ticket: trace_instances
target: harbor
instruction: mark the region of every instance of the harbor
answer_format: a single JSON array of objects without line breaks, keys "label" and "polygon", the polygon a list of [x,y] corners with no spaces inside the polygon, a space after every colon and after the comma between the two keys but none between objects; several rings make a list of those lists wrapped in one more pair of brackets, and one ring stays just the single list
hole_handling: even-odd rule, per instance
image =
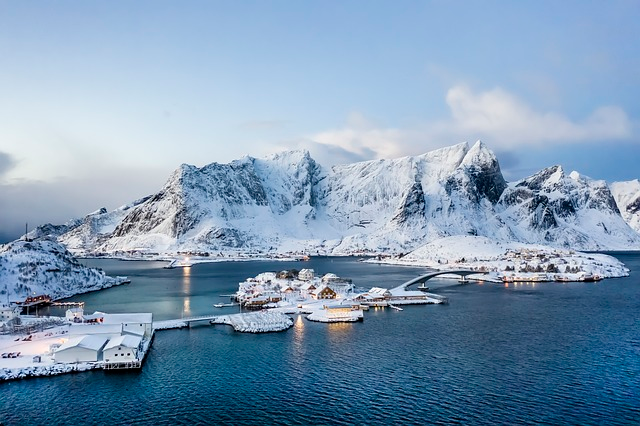
[{"label": "harbor", "polygon": [[[317,278],[312,269],[282,271],[279,278],[277,273],[265,273],[241,283],[236,293],[221,295],[232,299],[231,303],[212,303],[210,314],[155,321],[151,313],[110,314],[98,311],[87,315],[84,301],[53,301],[44,296],[28,300],[29,306],[48,305],[58,308],[66,308],[65,317],[22,315],[23,304],[4,311],[3,334],[0,338],[0,380],[52,375],[97,369],[110,370],[140,369],[157,331],[201,325],[227,325],[241,333],[264,333],[284,331],[295,325],[291,315],[301,315],[310,321],[329,323],[362,321],[366,310],[372,307],[387,307],[399,312],[404,309],[398,305],[417,304],[443,304],[449,302],[446,298],[424,291],[424,282],[436,275],[422,276],[390,289],[375,287],[365,291],[357,291],[351,281],[330,273]],[[240,308],[241,312],[227,313],[229,308]],[[422,287],[411,291],[410,286],[418,284]],[[212,312],[221,309],[220,313]]]}]

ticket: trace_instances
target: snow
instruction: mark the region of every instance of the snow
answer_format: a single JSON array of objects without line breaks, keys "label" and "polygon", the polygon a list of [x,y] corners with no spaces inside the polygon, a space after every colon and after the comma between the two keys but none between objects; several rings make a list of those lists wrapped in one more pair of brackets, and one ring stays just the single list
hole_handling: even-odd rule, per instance
[{"label": "snow", "polygon": [[0,282],[2,286],[0,292],[11,301],[24,301],[26,297],[37,295],[48,295],[54,300],[68,297],[78,294],[110,287],[125,282],[125,277],[109,277],[101,270],[93,268],[88,268],[78,263],[74,257],[61,245],[53,240],[42,239],[31,242],[18,240],[0,247]]},{"label": "snow", "polygon": [[[552,280],[559,276],[574,281],[582,280],[584,276],[591,275],[607,278],[628,276],[629,270],[616,258],[605,254],[583,253],[566,249],[559,249],[546,246],[512,242],[510,243],[493,240],[486,237],[470,236],[455,236],[440,239],[425,245],[402,257],[391,257],[369,261],[392,264],[429,267],[441,270],[467,269],[479,271],[479,275],[471,277],[490,280],[499,280],[506,274],[529,277],[533,274],[544,274],[546,279]],[[480,274],[486,272],[491,274],[487,276]]]},{"label": "snow", "polygon": [[616,182],[611,184],[611,190],[622,216],[632,229],[640,233],[640,181],[636,178],[635,180],[623,182]]},{"label": "snow", "polygon": [[108,343],[104,346],[104,350],[110,349],[118,346],[122,346],[130,348],[136,348],[141,344],[142,338],[138,336],[126,335],[122,335],[110,339]]},{"label": "snow", "polygon": [[299,253],[329,255],[406,253],[439,238],[456,235],[480,235],[507,242],[516,241],[587,250],[640,249],[640,235],[629,227],[618,211],[607,184],[573,172],[567,176],[560,166],[551,167],[507,187],[494,154],[479,140],[470,147],[466,142],[416,156],[339,165],[327,170],[315,162],[306,151],[285,152],[262,159],[247,157],[225,164],[212,163],[200,168],[184,164],[173,172],[165,184],[156,194],[111,212],[99,211],[69,224],[60,240],[78,255],[141,256],[148,258],[175,257],[180,252],[207,252],[210,260],[249,257],[266,258],[279,254]]},{"label": "snow", "polygon": [[240,332],[257,333],[283,331],[293,326],[293,320],[288,316],[280,312],[255,312],[253,313],[244,313],[220,316],[210,322],[213,324],[225,324],[232,325],[235,330]]},{"label": "snow", "polygon": [[79,347],[96,351],[100,350],[103,346],[109,339],[103,336],[95,335],[85,335],[72,338],[67,341],[61,345],[58,349],[58,351],[68,349],[74,347]]}]

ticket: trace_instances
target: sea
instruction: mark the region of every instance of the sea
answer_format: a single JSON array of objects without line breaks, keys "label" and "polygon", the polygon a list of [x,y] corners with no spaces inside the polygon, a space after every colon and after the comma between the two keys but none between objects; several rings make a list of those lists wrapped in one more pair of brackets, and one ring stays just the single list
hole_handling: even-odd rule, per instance
[{"label": "sea", "polygon": [[[471,282],[466,284],[438,277],[427,282],[431,292],[448,297],[448,305],[407,306],[401,311],[380,308],[368,310],[362,323],[317,324],[295,314],[293,327],[283,333],[239,334],[229,326],[202,324],[190,328],[158,331],[141,370],[109,373],[101,370],[0,383],[0,425],[397,425],[409,424],[504,425],[640,425],[640,253],[615,253],[631,270],[629,277],[590,283],[555,283],[504,284]],[[319,274],[331,272],[352,280],[357,287],[393,287],[424,273],[426,269],[364,263],[355,258],[316,257],[307,262],[255,261],[199,264],[189,268],[164,269],[164,262],[93,259],[84,261],[88,266],[103,268],[108,274],[129,276],[132,283],[70,298],[85,303],[85,312],[152,312],[155,320],[238,311],[238,307],[213,308],[215,303],[226,303],[241,281],[265,271],[312,268]]]}]

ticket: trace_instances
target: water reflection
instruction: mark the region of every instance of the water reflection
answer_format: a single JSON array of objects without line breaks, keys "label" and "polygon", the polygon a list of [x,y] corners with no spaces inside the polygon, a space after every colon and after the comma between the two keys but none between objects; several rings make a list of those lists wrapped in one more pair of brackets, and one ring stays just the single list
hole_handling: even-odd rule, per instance
[{"label": "water reflection", "polygon": [[182,268],[183,273],[182,282],[182,290],[184,295],[183,304],[182,310],[183,316],[191,316],[191,297],[190,299],[191,293],[191,268],[189,267]]}]

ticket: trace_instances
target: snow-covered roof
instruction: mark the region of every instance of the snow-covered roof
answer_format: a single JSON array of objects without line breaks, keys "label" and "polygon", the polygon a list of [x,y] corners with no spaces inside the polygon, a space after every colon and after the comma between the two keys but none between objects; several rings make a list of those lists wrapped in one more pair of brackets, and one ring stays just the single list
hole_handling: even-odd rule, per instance
[{"label": "snow-covered roof", "polygon": [[104,350],[110,349],[119,346],[123,346],[129,348],[137,348],[142,340],[140,337],[131,335],[122,335],[113,338],[109,340],[109,342],[105,345]]},{"label": "snow-covered roof", "polygon": [[323,281],[339,279],[339,276],[334,273],[326,273],[322,278]]},{"label": "snow-covered roof", "polygon": [[69,339],[69,340],[61,345],[57,350],[58,352],[64,350],[76,347],[98,351],[103,347],[108,338],[103,336],[97,335],[85,335]]},{"label": "snow-covered roof", "polygon": [[107,334],[116,335],[121,334],[122,328],[122,324],[70,324],[69,329],[69,334],[72,335],[99,334]]},{"label": "snow-covered roof", "polygon": [[326,289],[327,289],[332,292],[335,293],[330,287],[326,286],[322,286],[320,287],[315,289],[313,292],[314,295],[318,295],[319,294]]},{"label": "snow-covered roof", "polygon": [[389,291],[389,290],[385,288],[375,287],[374,287],[369,290],[370,295],[371,294],[383,295],[390,292]]},{"label": "snow-covered roof", "polygon": [[310,282],[303,284],[300,288],[303,290],[310,290],[312,286],[314,289],[316,288],[314,284],[311,282]]},{"label": "snow-covered roof", "polygon": [[114,324],[137,323],[152,323],[152,313],[130,313],[128,314],[104,314],[103,324]]}]

